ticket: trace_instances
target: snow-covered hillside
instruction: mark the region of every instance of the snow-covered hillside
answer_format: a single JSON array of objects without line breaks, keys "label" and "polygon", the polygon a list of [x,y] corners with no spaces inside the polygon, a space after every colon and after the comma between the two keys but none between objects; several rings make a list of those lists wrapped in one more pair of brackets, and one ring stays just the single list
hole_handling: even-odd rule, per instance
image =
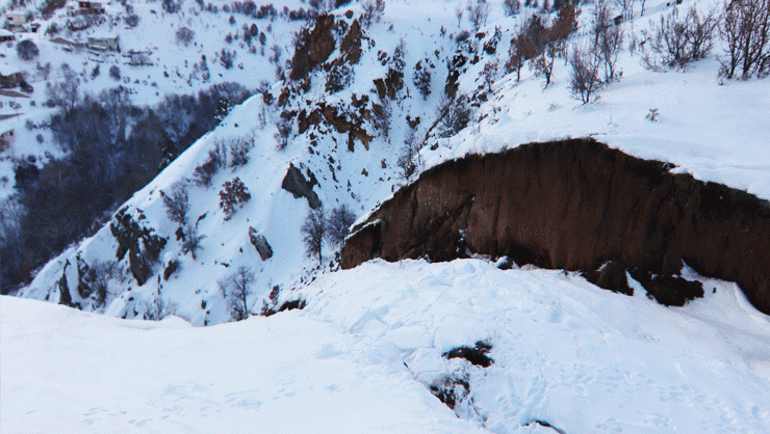
[{"label": "snow-covered hillside", "polygon": [[[519,83],[500,66],[490,94],[484,91],[483,69],[488,63],[506,64],[510,37],[536,10],[525,7],[517,17],[505,17],[500,4],[491,4],[488,22],[476,35],[457,45],[457,18],[446,2],[394,2],[389,2],[381,19],[363,27],[360,38],[351,38],[360,49],[359,62],[350,61],[352,49],[342,43],[360,19],[361,5],[354,3],[338,10],[331,35],[334,48],[327,60],[304,79],[279,81],[272,88],[269,106],[259,94],[235,109],[220,126],[186,151],[155,180],[119,209],[141,226],[167,241],[157,260],[140,282],[124,255],[117,263],[118,243],[108,224],[93,236],[73,246],[42,269],[20,296],[67,303],[121,317],[154,317],[161,306],[169,306],[196,325],[228,322],[231,316],[220,284],[242,266],[255,274],[249,308],[256,313],[273,288],[292,289],[308,278],[315,261],[305,257],[300,229],[310,209],[305,198],[296,199],[280,186],[291,164],[317,185],[312,187],[327,211],[344,204],[361,217],[407,179],[398,163],[411,132],[424,147],[413,159],[418,171],[464,154],[492,152],[528,142],[589,135],[633,155],[675,163],[677,172],[690,173],[698,179],[720,182],[770,200],[770,122],[770,84],[767,80],[733,81],[717,78],[719,62],[714,55],[692,65],[688,72],[651,72],[641,67],[639,53],[622,48],[617,66],[623,77],[600,91],[597,102],[584,105],[569,93],[569,68],[557,58],[551,84],[543,90],[544,80],[525,67]],[[442,132],[442,92],[448,76],[447,59],[461,56],[469,60],[457,72],[457,94],[471,96],[471,123],[457,134]],[[175,234],[180,226],[168,219],[160,192],[169,193],[176,182],[186,184],[189,197],[188,226],[195,226],[202,237],[197,255],[185,254],[184,240]],[[218,171],[207,189],[192,182],[196,168],[204,164],[218,144],[228,144],[241,138],[252,144],[247,164]],[[219,205],[223,185],[239,177],[252,198],[228,220]],[[622,25],[625,32],[639,36],[641,30],[667,10],[665,3],[648,4],[646,16]],[[104,302],[86,284],[88,268],[109,269],[102,277],[107,289]],[[431,62],[431,93],[424,96],[413,79],[418,61],[425,70]],[[275,254],[264,262],[250,241],[252,232],[264,236]],[[575,41],[585,38],[591,20],[590,5],[584,5]],[[391,89],[387,79],[394,69],[402,71],[402,88]],[[285,149],[278,131],[283,118],[291,118]],[[347,78],[340,84],[333,80],[342,64]],[[705,10],[716,3],[705,1],[691,3]],[[377,111],[391,113],[385,126]],[[323,267],[334,259],[327,247]],[[70,300],[62,300],[63,284],[71,294]],[[645,118],[652,109],[658,110],[654,121]],[[483,49],[497,40],[496,50]]]},{"label": "snow-covered hillside", "polygon": [[[589,136],[631,155],[674,163],[672,171],[725,184],[770,201],[770,79],[728,80],[718,76],[724,41],[717,39],[712,53],[683,71],[655,72],[642,68],[640,51],[628,45],[671,8],[664,0],[647,0],[643,18],[637,1],[633,19],[620,24],[626,36],[616,64],[622,75],[598,91],[596,102],[584,104],[570,93],[570,66],[557,57],[549,86],[525,64],[519,81],[505,69],[511,39],[539,8],[525,7],[513,18],[505,15],[502,1],[488,1],[489,18],[474,30],[465,4],[446,0],[388,0],[382,17],[363,23],[364,4],[353,1],[300,31],[301,22],[276,18],[268,36],[282,54],[280,65],[288,72],[296,44],[307,51],[294,66],[311,68],[308,73],[275,81],[276,61],[240,50],[231,70],[213,61],[227,34],[251,23],[241,14],[214,14],[186,1],[178,14],[164,14],[159,1],[132,4],[140,22],[131,31],[116,23],[124,48],[153,49],[158,61],[152,67],[121,67],[142,103],[152,104],[166,94],[206,88],[202,73],[187,85],[201,54],[206,54],[212,81],[237,81],[253,89],[264,79],[274,84],[237,107],[115,212],[109,222],[49,261],[15,297],[0,297],[0,432],[212,432],[231,431],[298,432],[491,432],[770,433],[770,320],[749,304],[737,284],[702,278],[686,267],[681,277],[702,282],[706,297],[669,309],[648,299],[644,288],[630,278],[634,297],[603,291],[575,273],[526,267],[502,271],[488,257],[433,264],[423,260],[389,264],[377,259],[352,270],[338,271],[337,247],[324,243],[321,262],[306,255],[301,229],[318,198],[327,213],[345,204],[360,219],[427,168],[472,153],[489,153],[536,141]],[[306,307],[230,323],[239,276],[252,315],[291,302]],[[572,44],[587,42],[592,18],[592,3],[584,3]],[[485,355],[495,361],[486,368],[443,356],[460,347],[465,354]],[[449,117],[465,95],[470,121],[456,130]],[[164,199],[184,189],[184,216],[170,214]],[[219,201],[240,182],[245,189],[228,212]],[[195,31],[195,42],[184,48],[175,40],[180,25]],[[112,85],[106,67],[88,86],[94,92]],[[704,12],[720,4],[715,0],[685,0],[679,8],[694,6]],[[36,141],[22,139],[13,148],[23,156]],[[93,68],[85,51],[71,65]],[[43,54],[58,50],[36,35]],[[300,178],[305,197],[287,191]],[[454,100],[444,95],[447,83],[457,92]],[[39,120],[50,115],[37,105]],[[255,22],[267,32],[268,19]],[[289,9],[308,6],[292,0]],[[18,62],[10,51],[4,60]]]},{"label": "snow-covered hillside", "polygon": [[[31,2],[11,9],[11,2],[4,6],[5,15],[28,15],[32,18],[26,26],[14,30],[15,41],[0,43],[0,73],[21,72],[34,91],[28,94],[14,90],[0,97],[0,134],[14,129],[15,138],[11,146],[0,155],[0,199],[13,193],[15,164],[32,156],[41,165],[64,155],[52,140],[48,130],[27,128],[28,121],[37,125],[44,124],[56,110],[44,106],[50,98],[47,88],[66,79],[60,65],[67,64],[75,72],[81,94],[97,95],[104,90],[121,86],[127,89],[132,103],[138,106],[153,106],[169,95],[194,94],[217,83],[235,82],[254,90],[263,83],[272,83],[290,60],[293,35],[305,24],[306,20],[290,20],[283,7],[290,11],[309,10],[308,6],[298,0],[284,1],[268,15],[257,17],[256,11],[230,10],[231,1],[207,2],[210,7],[191,1],[165,2],[177,8],[168,13],[161,2],[140,0],[136,1],[90,2],[103,5],[104,13],[91,15],[73,15],[67,11],[69,7],[79,10],[78,2],[61,2],[67,6],[55,10],[47,17],[41,13],[44,5]],[[16,44],[28,39],[38,47],[39,54],[30,60],[22,60],[17,54]],[[118,51],[93,47],[92,38],[115,39]],[[235,53],[230,66],[223,59],[223,51]],[[30,32],[32,22],[40,26],[36,32]],[[81,30],[76,24],[82,21],[89,25]]]},{"label": "snow-covered hillside", "polygon": [[[307,308],[205,328],[194,328],[176,316],[157,322],[118,320],[24,299],[0,297],[1,428],[4,433],[59,432],[65,433],[118,432],[210,433],[253,431],[293,433],[371,432],[616,433],[767,433],[770,425],[770,320],[749,305],[736,285],[704,279],[707,296],[682,308],[664,308],[640,294],[631,297],[602,290],[571,273],[531,269],[500,271],[491,262],[471,259],[439,264],[411,260],[396,264],[374,261],[353,270],[330,273],[292,295],[307,299]],[[492,346],[487,356],[495,361],[485,368],[459,358],[447,359],[441,355],[459,346],[473,347],[480,340]],[[453,412],[430,393],[430,387],[454,386],[456,401]]]}]

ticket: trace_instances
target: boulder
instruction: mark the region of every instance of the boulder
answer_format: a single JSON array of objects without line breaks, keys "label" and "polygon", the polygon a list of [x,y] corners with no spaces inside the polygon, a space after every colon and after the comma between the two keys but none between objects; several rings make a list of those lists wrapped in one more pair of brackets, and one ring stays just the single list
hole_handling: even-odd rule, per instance
[{"label": "boulder", "polygon": [[281,188],[293,194],[295,198],[303,197],[307,199],[310,207],[316,209],[322,206],[322,204],[317,195],[313,190],[313,187],[317,182],[311,172],[311,175],[311,182],[307,180],[299,169],[290,164],[290,166],[282,182]]},{"label": "boulder", "polygon": [[265,236],[257,233],[256,229],[250,226],[249,231],[249,237],[252,244],[255,247],[261,258],[264,261],[272,257],[273,253],[272,249],[267,240]]}]

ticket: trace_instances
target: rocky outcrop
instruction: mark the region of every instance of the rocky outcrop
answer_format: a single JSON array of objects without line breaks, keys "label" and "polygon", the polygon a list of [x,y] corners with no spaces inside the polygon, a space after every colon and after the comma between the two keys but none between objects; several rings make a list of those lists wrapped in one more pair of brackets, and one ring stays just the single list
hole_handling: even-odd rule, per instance
[{"label": "rocky outcrop", "polygon": [[264,261],[272,257],[273,253],[272,249],[265,236],[257,233],[256,229],[250,226],[249,231],[249,236],[251,244],[255,247],[261,258]]},{"label": "rocky outcrop", "polygon": [[291,164],[282,182],[281,188],[293,194],[295,198],[305,197],[308,201],[309,206],[313,209],[319,208],[322,204],[317,195],[313,190],[313,186],[318,182],[311,172],[308,172],[310,178],[310,182],[305,178],[300,170]]},{"label": "rocky outcrop", "polygon": [[168,240],[157,235],[153,234],[154,230],[139,224],[145,218],[140,210],[136,221],[127,211],[126,207],[117,213],[110,225],[111,232],[118,242],[118,248],[116,252],[117,259],[121,260],[128,253],[130,271],[140,286],[144,284],[152,274],[153,265],[157,262],[160,253]]},{"label": "rocky outcrop", "polygon": [[334,15],[328,15],[324,14],[317,17],[312,30],[304,29],[299,37],[292,60],[290,78],[293,80],[299,80],[305,78],[310,71],[327,60],[330,55],[335,49],[336,45],[336,41],[333,34],[335,19]]},{"label": "rocky outcrop", "polygon": [[366,120],[370,119],[370,111],[365,107],[368,101],[368,97],[364,95],[360,100],[356,99],[356,95],[353,93],[352,102],[352,107],[355,109],[339,115],[337,108],[320,103],[317,108],[309,113],[304,109],[298,113],[298,131],[301,135],[308,130],[311,126],[316,126],[320,124],[322,120],[339,133],[348,133],[348,149],[354,152],[354,139],[358,139],[363,144],[368,151],[369,144],[373,138],[366,131],[363,125]]},{"label": "rocky outcrop", "polygon": [[[343,268],[351,268],[370,258],[379,257],[392,261],[408,258],[426,257],[434,261],[446,261],[476,253],[496,257],[508,256],[520,265],[530,263],[544,268],[592,271],[611,261],[628,270],[659,300],[680,301],[698,294],[697,288],[672,289],[672,281],[665,281],[679,272],[682,260],[702,275],[737,282],[753,305],[770,315],[770,204],[747,193],[717,184],[698,181],[687,175],[674,175],[669,172],[671,164],[634,158],[590,139],[576,139],[543,144],[527,144],[502,153],[482,156],[475,155],[442,164],[424,172],[416,182],[401,189],[353,231],[342,251]],[[617,290],[625,292],[617,268],[614,264],[599,280],[605,280]]]}]

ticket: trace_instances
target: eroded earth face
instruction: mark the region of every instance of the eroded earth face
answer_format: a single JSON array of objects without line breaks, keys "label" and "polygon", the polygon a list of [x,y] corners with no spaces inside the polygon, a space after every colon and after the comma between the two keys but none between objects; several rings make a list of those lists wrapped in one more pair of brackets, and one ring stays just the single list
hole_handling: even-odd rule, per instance
[{"label": "eroded earth face", "polygon": [[[587,138],[541,144],[529,144],[505,152],[450,161],[425,172],[418,181],[398,192],[351,235],[343,250],[344,268],[351,268],[375,256],[391,261],[407,258],[429,257],[431,261],[446,261],[476,253],[496,257],[508,256],[518,264],[532,264],[545,268],[584,270],[591,281],[606,280],[604,287],[625,292],[625,269],[663,304],[681,304],[703,292],[676,279],[684,261],[702,275],[737,282],[754,305],[765,314],[770,312],[770,209],[766,201],[719,184],[699,182],[688,175],[669,174],[670,164],[632,157]],[[618,279],[593,273],[609,261],[616,263]]]}]

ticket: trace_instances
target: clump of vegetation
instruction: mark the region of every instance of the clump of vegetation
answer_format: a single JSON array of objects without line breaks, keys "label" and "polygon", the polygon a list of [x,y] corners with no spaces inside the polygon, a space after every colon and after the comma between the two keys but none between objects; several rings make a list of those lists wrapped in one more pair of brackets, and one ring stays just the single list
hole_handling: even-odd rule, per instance
[{"label": "clump of vegetation", "polygon": [[186,186],[184,182],[178,182],[171,186],[171,191],[167,194],[162,191],[160,192],[166,211],[168,218],[173,222],[175,222],[182,226],[186,225],[186,217],[189,210],[189,200]]},{"label": "clump of vegetation", "polygon": [[181,250],[183,254],[190,253],[193,260],[197,260],[197,253],[203,249],[202,244],[202,240],[206,238],[206,236],[198,233],[197,223],[196,225],[191,225],[185,226],[181,234],[182,243],[181,244]]},{"label": "clump of vegetation", "polygon": [[176,37],[177,43],[187,46],[193,41],[195,35],[194,31],[186,27],[180,27],[176,33]]},{"label": "clump of vegetation", "polygon": [[30,61],[38,57],[39,53],[39,49],[33,41],[29,39],[25,39],[17,43],[16,48],[17,54],[19,58],[26,61]]},{"label": "clump of vegetation", "polygon": [[211,184],[213,176],[223,167],[226,165],[226,159],[224,145],[218,142],[213,149],[209,151],[206,161],[200,165],[196,167],[193,173],[193,182],[197,185],[203,187],[209,187]]},{"label": "clump of vegetation", "polygon": [[332,210],[329,215],[327,221],[326,239],[329,244],[337,248],[341,247],[344,243],[344,241],[348,234],[350,226],[355,222],[356,218],[355,214],[344,204]]},{"label": "clump of vegetation", "polygon": [[238,321],[249,318],[250,313],[248,301],[248,296],[252,294],[251,286],[256,277],[252,270],[248,267],[244,266],[240,266],[236,271],[229,275],[223,280],[217,282],[230,310],[232,319]]},{"label": "clump of vegetation", "polygon": [[254,145],[254,138],[241,137],[232,140],[229,144],[230,166],[232,168],[238,167],[247,164],[249,160],[248,153]]},{"label": "clump of vegetation", "polygon": [[319,267],[323,260],[322,256],[323,250],[323,240],[326,235],[327,225],[323,207],[319,207],[315,209],[311,209],[301,229],[307,257],[318,259]]},{"label": "clump of vegetation", "polygon": [[226,181],[223,185],[223,190],[219,191],[220,201],[220,205],[225,215],[225,221],[230,220],[236,211],[241,208],[244,204],[250,200],[251,196],[245,185],[238,176],[231,181]]},{"label": "clump of vegetation", "polygon": [[713,34],[718,22],[713,11],[704,16],[700,15],[695,7],[691,7],[685,16],[680,17],[679,8],[674,8],[668,13],[662,15],[658,24],[652,24],[650,31],[642,31],[643,37],[647,42],[644,46],[643,63],[646,68],[655,71],[661,71],[667,69],[677,69],[684,70],[690,63],[706,57],[712,49],[713,43]]}]

